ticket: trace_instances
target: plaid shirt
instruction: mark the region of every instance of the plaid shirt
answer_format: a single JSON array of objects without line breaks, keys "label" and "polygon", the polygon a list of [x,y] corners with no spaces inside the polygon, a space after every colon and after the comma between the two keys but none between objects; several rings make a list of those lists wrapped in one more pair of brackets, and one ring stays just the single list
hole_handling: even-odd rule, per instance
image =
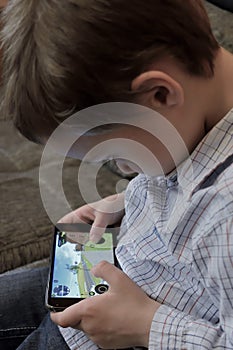
[{"label": "plaid shirt", "polygon": [[[132,180],[127,189],[125,197],[126,211],[121,230],[122,238],[117,249],[117,255],[124,272],[146,292],[149,296],[162,304],[155,314],[151,327],[149,349],[154,350],[229,349],[233,349],[233,110],[217,124],[202,141],[188,160],[181,165],[175,173],[168,177],[148,177],[142,174]],[[93,350],[98,348],[81,332],[69,328],[60,330],[71,349]]]}]

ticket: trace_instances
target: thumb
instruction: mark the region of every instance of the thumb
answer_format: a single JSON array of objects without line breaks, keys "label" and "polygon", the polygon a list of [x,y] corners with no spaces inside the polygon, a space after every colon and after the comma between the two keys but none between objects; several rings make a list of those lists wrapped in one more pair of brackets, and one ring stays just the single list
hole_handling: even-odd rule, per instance
[{"label": "thumb", "polygon": [[110,285],[110,289],[118,290],[122,290],[123,286],[129,283],[133,283],[125,273],[124,273],[118,268],[112,264],[106,261],[101,261],[101,262],[92,268],[91,271],[95,277],[96,277],[100,278],[104,280]]},{"label": "thumb", "polygon": [[59,325],[64,328],[68,327],[72,327],[75,328],[78,326],[82,319],[83,315],[83,305],[85,301],[84,299],[83,301],[82,301],[71,306],[65,309],[64,311],[60,312],[51,312],[50,315],[51,320],[58,325]]}]

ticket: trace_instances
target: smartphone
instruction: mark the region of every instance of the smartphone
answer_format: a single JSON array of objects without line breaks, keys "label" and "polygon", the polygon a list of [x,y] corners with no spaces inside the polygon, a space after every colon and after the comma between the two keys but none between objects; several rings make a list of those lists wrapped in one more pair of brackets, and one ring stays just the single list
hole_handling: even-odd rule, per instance
[{"label": "smartphone", "polygon": [[96,244],[89,240],[89,231],[92,226],[84,224],[58,224],[54,229],[54,234],[50,264],[50,269],[46,293],[46,307],[53,311],[61,311],[70,306],[86,298],[102,294],[108,290],[108,286],[107,282],[92,275],[90,271],[92,267],[99,263],[100,261],[105,260],[119,267],[115,254],[115,250],[117,233],[116,229],[112,228],[108,228],[98,243]]}]

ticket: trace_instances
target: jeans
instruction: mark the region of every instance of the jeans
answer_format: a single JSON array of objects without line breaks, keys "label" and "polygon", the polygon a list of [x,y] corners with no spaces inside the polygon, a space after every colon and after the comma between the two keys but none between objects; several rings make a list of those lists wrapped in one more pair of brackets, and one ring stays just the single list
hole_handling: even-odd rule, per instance
[{"label": "jeans", "polygon": [[27,269],[22,272],[12,272],[8,274],[0,276],[0,349],[9,350],[50,350],[57,349],[67,350],[69,349],[59,331],[57,326],[50,320],[49,314],[44,305],[44,298],[48,272],[48,268]]}]

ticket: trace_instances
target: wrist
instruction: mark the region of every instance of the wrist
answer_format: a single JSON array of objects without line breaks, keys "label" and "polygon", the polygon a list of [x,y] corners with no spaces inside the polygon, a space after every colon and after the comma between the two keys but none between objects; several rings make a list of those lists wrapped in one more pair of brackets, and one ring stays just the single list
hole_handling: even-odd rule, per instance
[{"label": "wrist", "polygon": [[162,304],[160,304],[154,300],[148,297],[148,300],[145,307],[143,308],[141,320],[140,325],[141,323],[141,332],[138,346],[146,347],[147,348],[149,347],[149,343],[151,327],[154,316],[157,311],[161,305]]}]

